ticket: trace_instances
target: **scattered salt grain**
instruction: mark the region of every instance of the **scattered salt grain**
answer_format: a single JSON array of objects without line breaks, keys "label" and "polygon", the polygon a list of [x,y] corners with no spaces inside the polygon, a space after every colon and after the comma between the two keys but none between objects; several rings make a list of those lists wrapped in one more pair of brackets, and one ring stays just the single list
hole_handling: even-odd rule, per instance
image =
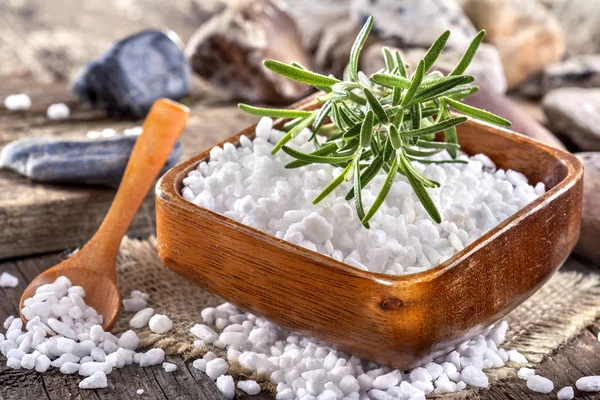
[{"label": "scattered salt grain", "polygon": [[461,372],[460,376],[461,380],[465,382],[468,385],[476,387],[481,387],[481,388],[489,386],[489,382],[488,377],[484,374],[482,370],[472,366],[469,366],[464,368]]},{"label": "scattered salt grain", "polygon": [[147,301],[142,298],[131,298],[129,299],[125,299],[122,301],[124,310],[127,312],[137,312],[147,307]]},{"label": "scattered salt grain", "polygon": [[568,386],[566,386],[559,390],[557,394],[557,399],[560,400],[570,400],[574,398],[574,391],[572,387]]},{"label": "scattered salt grain", "polygon": [[156,348],[155,349],[151,349],[141,355],[139,363],[140,366],[143,367],[161,364],[164,360],[165,354],[164,350]]},{"label": "scattered salt grain", "polygon": [[151,331],[159,334],[163,334],[171,330],[173,325],[171,320],[165,315],[160,314],[156,314],[150,318],[148,325]]},{"label": "scattered salt grain", "polygon": [[130,330],[129,330],[125,332],[124,332],[118,340],[117,343],[118,346],[126,349],[135,350],[137,347],[139,343],[139,339],[137,335],[134,331]]},{"label": "scattered salt grain", "polygon": [[47,117],[52,120],[61,120],[69,118],[70,114],[70,109],[66,104],[62,103],[56,103],[49,106],[47,110]]},{"label": "scattered salt grain", "polygon": [[222,375],[217,378],[216,383],[217,388],[219,389],[226,399],[230,400],[234,398],[235,392],[235,386],[234,381],[232,377],[228,375]]},{"label": "scattered salt grain", "polygon": [[0,276],[0,287],[5,288],[13,288],[17,286],[19,281],[17,277],[14,276],[7,272],[3,272]]},{"label": "scattered salt grain", "polygon": [[20,110],[25,110],[30,108],[32,103],[29,96],[21,93],[22,94],[14,94],[7,96],[4,100],[4,106],[8,109],[13,111]]},{"label": "scattered salt grain", "polygon": [[136,392],[136,394],[140,395],[144,394],[145,390],[144,392],[144,389],[138,389]]},{"label": "scattered salt grain", "polygon": [[257,395],[261,390],[260,386],[256,381],[252,380],[247,380],[245,381],[239,381],[237,384],[238,389],[248,394],[249,395]]},{"label": "scattered salt grain", "polygon": [[82,380],[79,384],[79,388],[84,389],[97,389],[109,387],[108,386],[107,378],[105,372],[99,371],[86,378]]},{"label": "scattered salt grain", "polygon": [[600,376],[588,376],[580,378],[576,382],[576,387],[580,390],[586,392],[596,392],[600,391]]},{"label": "scattered salt grain", "polygon": [[202,324],[195,324],[190,330],[191,333],[199,339],[209,344],[215,341],[219,336],[215,331],[206,325]]},{"label": "scattered salt grain", "polygon": [[524,355],[523,355],[516,350],[509,350],[508,352],[509,360],[518,364],[527,364],[528,362]]},{"label": "scattered salt grain", "polygon": [[229,368],[229,366],[226,361],[220,358],[216,358],[211,360],[206,363],[206,373],[210,378],[214,380],[227,372]]},{"label": "scattered salt grain", "polygon": [[544,377],[537,375],[535,375],[527,379],[527,386],[530,390],[541,393],[551,393],[554,389],[554,385],[552,381]]},{"label": "scattered salt grain", "polygon": [[146,308],[139,311],[130,319],[129,323],[130,327],[137,329],[141,329],[148,325],[149,321],[154,314],[154,308]]},{"label": "scattered salt grain", "polygon": [[535,370],[533,369],[523,367],[519,369],[517,374],[518,378],[522,379],[523,380],[527,380],[533,376],[535,375]]},{"label": "scattered salt grain", "polygon": [[177,365],[172,363],[164,362],[162,365],[162,366],[165,371],[165,372],[169,373],[174,371],[177,370]]},{"label": "scattered salt grain", "polygon": [[196,359],[198,360],[194,360],[193,365],[194,368],[202,372],[206,372],[206,369],[207,361],[203,359]]}]

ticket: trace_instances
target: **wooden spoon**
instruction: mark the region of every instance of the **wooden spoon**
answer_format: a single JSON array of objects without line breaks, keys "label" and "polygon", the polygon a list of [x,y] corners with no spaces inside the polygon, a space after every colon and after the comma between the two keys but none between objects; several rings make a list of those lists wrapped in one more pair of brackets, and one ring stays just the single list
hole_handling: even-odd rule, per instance
[{"label": "wooden spoon", "polygon": [[[53,282],[60,276],[66,276],[73,284],[83,287],[86,293],[85,301],[103,317],[102,327],[106,331],[110,330],[118,317],[120,305],[120,295],[116,281],[116,259],[121,240],[155,180],[187,122],[189,109],[181,104],[165,99],[158,99],[152,107],[143,125],[143,132],[137,139],[118,190],[109,211],[97,232],[87,244],[70,258],[40,274],[26,288],[21,298],[19,309],[23,309],[25,299],[32,297],[39,286]],[[21,318],[26,322],[22,314]]]}]

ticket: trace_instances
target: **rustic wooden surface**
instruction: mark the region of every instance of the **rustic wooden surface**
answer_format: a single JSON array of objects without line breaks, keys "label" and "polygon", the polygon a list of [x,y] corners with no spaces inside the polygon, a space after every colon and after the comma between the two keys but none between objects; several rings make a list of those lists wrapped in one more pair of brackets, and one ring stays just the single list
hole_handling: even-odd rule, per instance
[{"label": "rustic wooden surface", "polygon": [[[165,265],[178,274],[245,310],[263,316],[284,328],[336,346],[341,350],[390,367],[407,370],[423,364],[435,351],[452,348],[495,322],[529,297],[550,278],[575,247],[580,231],[583,166],[572,154],[489,125],[469,120],[457,128],[462,148],[469,154],[487,154],[500,168],[521,171],[534,182],[544,182],[549,191],[507,219],[504,223],[488,232],[458,255],[436,268],[414,276],[390,276],[361,271],[331,258],[289,243],[192,204],[180,197],[183,180],[200,162],[210,158],[207,150],[168,171],[160,182],[156,206],[157,216],[158,252]],[[321,105],[312,96],[292,106],[304,110],[315,110]],[[237,146],[241,135],[254,137],[254,127],[249,127],[226,140]],[[477,306],[469,306],[465,299],[474,300]],[[293,295],[295,302],[281,301]]]},{"label": "rustic wooden surface", "polygon": [[[41,0],[0,1],[0,81],[0,103],[7,94],[24,92],[32,95],[33,108],[26,112],[9,112],[0,107],[0,146],[19,137],[50,135],[82,135],[88,131],[109,128],[121,129],[139,125],[140,121],[107,120],[101,113],[77,105],[68,89],[68,82],[74,78],[79,67],[104,51],[112,41],[147,27],[173,27],[185,42],[196,28],[210,14],[209,9],[219,0],[179,0],[175,3],[156,0],[63,0],[56,2]],[[66,258],[65,249],[72,249],[84,243],[98,227],[114,195],[111,189],[35,184],[12,173],[0,170],[0,258],[28,255],[0,262],[0,271],[8,271],[21,278],[17,289],[0,289],[0,320],[18,313],[18,301],[25,286],[39,273]],[[223,399],[211,381],[178,356],[169,360],[180,366],[176,372],[168,374],[159,366],[144,368],[132,366],[115,371],[109,377],[109,389],[82,391],[76,386],[79,378],[54,372],[44,374],[7,369],[4,358],[0,356],[0,399],[139,399]],[[231,135],[254,120],[240,112],[204,84],[200,83],[193,100],[190,123],[183,136],[185,159]],[[600,375],[600,343],[596,338],[600,325],[595,324],[543,362],[538,372],[554,381],[557,388],[574,384],[575,380],[584,375]],[[556,396],[531,393],[522,380],[514,379],[481,391],[474,399],[552,399]],[[130,235],[143,237],[154,230],[153,194],[151,194],[129,230]],[[48,104],[61,101],[66,102],[73,108],[73,116],[68,121],[54,122],[46,120],[45,113]],[[585,270],[585,263],[571,258],[563,268]],[[584,395],[576,393],[578,399],[599,398],[594,394]],[[145,390],[143,397],[134,393],[141,388]],[[32,253],[52,253],[32,257]],[[258,398],[273,399],[263,393]]]}]

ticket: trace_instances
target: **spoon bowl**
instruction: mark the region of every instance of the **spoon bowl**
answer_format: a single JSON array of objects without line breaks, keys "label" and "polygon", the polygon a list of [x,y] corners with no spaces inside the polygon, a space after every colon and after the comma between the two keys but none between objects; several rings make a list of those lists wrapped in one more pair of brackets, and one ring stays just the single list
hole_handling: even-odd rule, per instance
[{"label": "spoon bowl", "polygon": [[87,244],[70,258],[47,270],[33,279],[24,292],[20,302],[21,318],[26,324],[27,320],[22,313],[25,300],[32,297],[40,286],[54,282],[60,275],[69,278],[73,285],[81,286],[86,293],[85,302],[92,307],[102,316],[102,326],[105,331],[110,330],[117,320],[121,301],[116,279],[116,258],[121,240],[167,159],[171,151],[187,122],[189,109],[181,104],[165,99],[158,99],[152,107],[143,125],[143,132],[136,141],[120,185],[109,211],[97,232]]}]

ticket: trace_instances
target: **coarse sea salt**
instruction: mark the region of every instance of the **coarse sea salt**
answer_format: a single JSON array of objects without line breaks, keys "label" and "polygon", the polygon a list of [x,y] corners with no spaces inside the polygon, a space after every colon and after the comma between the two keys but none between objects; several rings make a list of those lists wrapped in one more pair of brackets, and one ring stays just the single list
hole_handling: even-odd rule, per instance
[{"label": "coarse sea salt", "polygon": [[530,390],[541,393],[551,393],[554,389],[554,385],[552,381],[544,377],[537,375],[535,375],[527,379],[527,386]]},{"label": "coarse sea salt", "polygon": [[0,276],[0,287],[5,288],[13,288],[17,286],[19,281],[17,277],[14,276],[7,272],[3,272]]},{"label": "coarse sea salt", "polygon": [[[4,321],[5,335],[0,334],[0,353],[7,358],[6,365],[11,368],[33,370],[42,373],[52,367],[64,374],[76,374],[85,377],[78,386],[83,389],[92,389],[108,387],[107,376],[115,369],[137,362],[141,367],[162,364],[165,352],[161,349],[151,349],[144,353],[135,353],[139,343],[138,335],[132,330],[126,331],[118,337],[101,329],[102,317],[91,307],[85,303],[85,291],[79,286],[75,286],[65,277],[59,277],[55,282],[40,286],[34,295],[24,301],[24,307],[21,311],[28,321],[25,326],[20,318],[11,316]],[[138,311],[135,325],[145,326],[154,312],[152,309]],[[145,293],[134,291],[131,298],[149,299]],[[176,364],[164,363],[164,370],[171,373]],[[164,319],[159,325],[166,325]]]},{"label": "coarse sea salt", "polygon": [[[282,151],[271,156],[273,146],[284,134],[272,128],[272,120],[263,117],[258,123],[254,141],[242,135],[239,148],[229,143],[211,150],[209,161],[200,163],[183,181],[182,195],[186,200],[287,241],[321,253],[360,269],[389,274],[417,273],[431,268],[448,259],[521,208],[546,191],[543,182],[531,187],[524,175],[515,171],[498,169],[488,157],[481,154],[470,157],[462,154],[458,157],[468,164],[428,164],[414,163],[415,167],[428,178],[438,181],[442,187],[427,190],[444,218],[441,224],[434,224],[404,177],[399,174],[386,200],[370,222],[371,229],[363,228],[354,209],[344,198],[353,183],[346,181],[316,206],[311,203],[332,179],[341,173],[341,169],[327,164],[314,164],[295,169],[286,169],[285,165],[294,159]],[[363,202],[367,210],[372,205],[387,176],[382,170],[363,191]],[[314,151],[314,145],[307,140],[311,132],[305,130],[288,144],[304,153]],[[433,160],[449,159],[449,155],[445,152],[432,156]]]},{"label": "coarse sea salt", "polygon": [[[400,371],[375,364],[282,329],[276,325],[252,314],[242,312],[232,305],[225,303],[215,308],[211,307],[202,310],[203,322],[207,325],[197,324],[191,330],[195,337],[220,337],[225,333],[236,333],[235,340],[228,340],[229,344],[222,344],[227,353],[227,359],[254,373],[266,374],[275,387],[277,399],[344,399],[425,399],[426,395],[451,393],[463,390],[469,385],[475,387],[488,387],[489,381],[482,369],[500,367],[509,361],[508,352],[498,347],[503,341],[508,327],[505,322],[500,322],[485,332],[461,344],[453,351],[411,371]],[[221,384],[216,386],[225,390],[224,394],[227,398],[231,392],[227,373],[229,364],[209,350],[202,359],[194,360],[193,366]],[[245,383],[241,381],[237,384],[239,389],[256,391],[260,389],[257,383]],[[221,320],[221,329],[210,326]]]},{"label": "coarse sea salt", "polygon": [[14,94],[7,96],[4,100],[4,106],[8,109],[13,111],[22,110],[26,110],[30,108],[32,103],[30,97],[26,94],[20,93],[22,94]]},{"label": "coarse sea salt", "polygon": [[557,393],[557,399],[560,400],[570,400],[574,398],[574,391],[572,387],[571,386],[567,386],[560,389]]},{"label": "coarse sea salt", "polygon": [[600,376],[587,376],[581,378],[576,381],[576,386],[580,391],[589,392],[600,392]]},{"label": "coarse sea salt", "polygon": [[62,103],[57,103],[49,106],[47,110],[47,117],[52,120],[61,120],[69,118],[70,114],[70,109],[66,104]]}]

